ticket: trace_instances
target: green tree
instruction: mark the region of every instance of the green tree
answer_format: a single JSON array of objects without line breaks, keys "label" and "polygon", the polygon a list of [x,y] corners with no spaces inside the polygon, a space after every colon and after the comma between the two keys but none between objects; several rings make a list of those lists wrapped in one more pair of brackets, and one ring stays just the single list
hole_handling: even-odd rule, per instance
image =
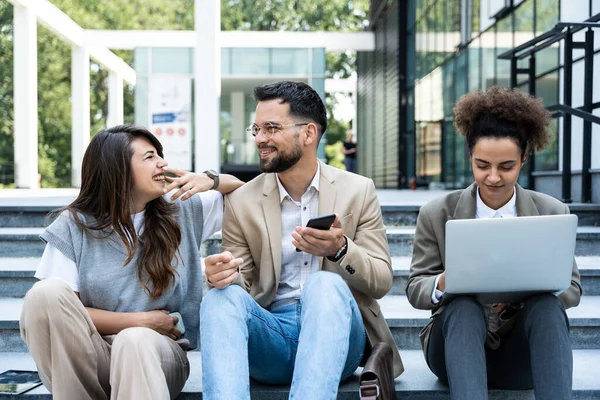
[{"label": "green tree", "polygon": [[12,79],[13,73],[13,46],[12,42],[13,32],[12,26],[13,14],[13,9],[11,5],[2,1],[0,4],[0,180],[0,185],[7,183],[12,182],[12,179],[4,180],[3,177],[6,173],[12,175],[13,149],[14,144],[13,135],[13,123],[14,119],[13,110],[13,83]]},{"label": "green tree", "polygon": [[[38,23],[38,71],[39,169],[42,187],[69,187],[71,171],[71,103],[71,47]],[[93,0],[54,0],[51,2],[82,27],[88,29],[193,29],[193,0],[154,0],[106,1],[100,2]],[[13,6],[5,0],[0,1],[0,165],[13,162],[13,121]],[[90,102],[91,134],[105,127],[108,108],[107,71],[101,66],[92,62],[90,75],[91,97]],[[125,88],[125,122],[134,122],[134,92],[132,88]],[[129,64],[133,66],[133,53],[129,51],[115,52]]]},{"label": "green tree", "polygon": [[[69,187],[71,171],[71,103],[71,47],[42,26],[38,24],[38,109],[39,131],[39,169],[44,187]],[[370,0],[222,0],[222,30],[356,31],[365,29],[368,23],[367,12]],[[127,1],[107,0],[52,0],[52,3],[85,29],[158,29],[191,30],[194,26],[194,0],[131,0]],[[13,6],[5,0],[0,0],[0,175],[4,164],[13,162]],[[91,130],[92,134],[105,127],[107,111],[107,72],[103,67],[92,62],[90,79],[91,93]],[[327,73],[329,77],[345,78],[354,70],[355,56],[353,52],[327,54]],[[134,88],[125,87],[125,122],[134,122]],[[133,65],[133,53],[129,51],[116,51],[129,65]],[[333,131],[337,121],[330,120]]]},{"label": "green tree", "polygon": [[356,31],[364,29],[368,23],[367,12],[370,0],[221,0],[221,30],[248,30],[271,31]]}]

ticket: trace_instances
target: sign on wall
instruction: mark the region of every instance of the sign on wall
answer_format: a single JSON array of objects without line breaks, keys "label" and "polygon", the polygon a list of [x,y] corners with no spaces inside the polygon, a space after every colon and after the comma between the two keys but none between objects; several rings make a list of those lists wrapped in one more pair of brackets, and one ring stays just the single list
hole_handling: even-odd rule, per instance
[{"label": "sign on wall", "polygon": [[192,170],[192,123],[191,119],[192,103],[192,86],[190,77],[151,77],[149,84],[149,110],[151,122],[150,130],[159,140],[163,146],[165,159],[171,167],[187,170]]}]

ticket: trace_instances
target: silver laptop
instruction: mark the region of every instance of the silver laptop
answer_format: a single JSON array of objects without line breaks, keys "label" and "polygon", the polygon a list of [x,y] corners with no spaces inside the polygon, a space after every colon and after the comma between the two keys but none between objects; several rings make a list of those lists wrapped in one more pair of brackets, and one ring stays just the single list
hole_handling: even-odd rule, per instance
[{"label": "silver laptop", "polygon": [[467,294],[475,296],[481,303],[515,302],[537,293],[558,292],[567,289],[570,285],[574,255],[578,219],[576,215],[553,215],[551,216],[519,217],[515,218],[451,220],[446,223],[446,256],[445,260],[446,280],[446,293],[450,295]]}]

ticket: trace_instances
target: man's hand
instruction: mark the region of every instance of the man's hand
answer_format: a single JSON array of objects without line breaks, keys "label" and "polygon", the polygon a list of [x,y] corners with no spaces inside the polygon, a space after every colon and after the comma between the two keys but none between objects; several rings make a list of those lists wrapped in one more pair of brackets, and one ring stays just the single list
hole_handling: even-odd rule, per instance
[{"label": "man's hand", "polygon": [[233,256],[230,252],[226,251],[222,253],[209,256],[204,259],[205,265],[205,273],[210,284],[219,289],[223,289],[230,285],[239,275],[239,267],[244,261],[240,258],[233,258]]},{"label": "man's hand", "polygon": [[199,174],[168,167],[163,167],[163,171],[177,175],[177,178],[165,176],[165,180],[170,184],[164,189],[164,193],[168,193],[177,188],[180,189],[172,195],[170,199],[175,200],[181,196],[181,201],[186,200],[193,196],[194,194],[206,191],[212,189],[214,183],[213,179],[203,173]]},{"label": "man's hand", "polygon": [[181,332],[175,327],[178,321],[178,317],[170,316],[168,311],[162,310],[156,310],[152,311],[140,313],[141,318],[140,321],[140,326],[152,329],[161,334],[169,337],[174,340],[176,340],[181,336]]},{"label": "man's hand", "polygon": [[342,247],[345,243],[342,226],[338,215],[336,213],[336,217],[330,229],[328,230],[322,230],[305,227],[296,227],[296,229],[292,234],[292,243],[296,248],[312,255],[330,257],[335,255]]}]

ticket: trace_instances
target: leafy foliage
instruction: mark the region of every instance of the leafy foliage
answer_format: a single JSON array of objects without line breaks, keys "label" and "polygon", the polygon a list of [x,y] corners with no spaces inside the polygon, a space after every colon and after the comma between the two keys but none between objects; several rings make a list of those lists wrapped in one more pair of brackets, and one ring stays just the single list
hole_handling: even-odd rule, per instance
[{"label": "leafy foliage", "polygon": [[221,0],[221,30],[248,30],[271,31],[355,31],[364,29],[367,25],[367,12],[370,0]]}]

